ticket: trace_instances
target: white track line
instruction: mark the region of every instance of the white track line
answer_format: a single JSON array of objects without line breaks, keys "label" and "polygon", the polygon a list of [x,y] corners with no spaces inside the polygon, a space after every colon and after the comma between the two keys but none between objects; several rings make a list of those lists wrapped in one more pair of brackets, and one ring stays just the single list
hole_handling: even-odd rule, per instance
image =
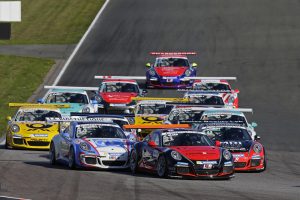
[{"label": "white track line", "polygon": [[108,4],[110,0],[106,0],[106,1],[103,5],[99,11],[91,24],[88,29],[83,36],[80,41],[76,46],[76,48],[75,48],[65,64],[59,74],[55,80],[53,84],[53,86],[57,85],[57,84],[60,80],[64,73],[68,67],[70,63],[76,54],[86,38],[94,26],[104,10]]}]

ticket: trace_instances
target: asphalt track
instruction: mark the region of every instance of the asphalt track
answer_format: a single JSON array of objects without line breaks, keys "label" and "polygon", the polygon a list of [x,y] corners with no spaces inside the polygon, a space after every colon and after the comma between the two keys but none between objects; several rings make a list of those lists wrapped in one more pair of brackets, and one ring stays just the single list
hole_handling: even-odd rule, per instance
[{"label": "asphalt track", "polygon": [[[73,171],[63,166],[52,167],[48,164],[47,151],[0,150],[0,195],[13,196],[34,199],[175,199],[292,199],[300,199],[300,160],[299,103],[300,85],[298,79],[300,72],[300,2],[295,0],[254,0],[248,1],[230,0],[111,0],[104,12],[70,64],[58,85],[97,86],[99,81],[93,79],[93,75],[143,75],[145,71],[144,63],[154,60],[147,52],[154,51],[196,51],[199,55],[190,58],[199,64],[198,75],[209,76],[237,76],[238,81],[233,83],[234,87],[240,89],[240,101],[242,107],[253,107],[254,114],[248,116],[259,124],[257,130],[267,150],[268,162],[268,170],[262,173],[238,173],[235,178],[229,181],[215,181],[168,179],[160,179],[150,175],[133,176],[125,171],[89,171],[85,170]],[[178,94],[172,90],[150,90],[148,96],[173,96]]]}]

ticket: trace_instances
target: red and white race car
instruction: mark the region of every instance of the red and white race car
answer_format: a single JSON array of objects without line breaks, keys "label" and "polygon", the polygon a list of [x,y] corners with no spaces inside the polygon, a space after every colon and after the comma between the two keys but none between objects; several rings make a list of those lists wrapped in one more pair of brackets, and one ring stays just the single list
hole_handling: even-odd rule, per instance
[{"label": "red and white race car", "polygon": [[224,79],[201,79],[196,80],[193,84],[193,90],[192,88],[193,93],[202,92],[217,92],[221,94],[222,94],[223,98],[225,104],[232,107],[237,108],[239,107],[239,103],[238,96],[239,90],[237,89],[232,89],[230,84],[229,84],[228,80],[234,80],[237,78],[233,77],[224,77]]},{"label": "red and white race car", "polygon": [[109,76],[95,76],[95,78],[100,79],[105,79],[101,83],[97,92],[94,98],[98,103],[98,112],[103,113],[128,114],[133,113],[136,105],[135,101],[130,100],[132,97],[143,96],[148,92],[140,89],[138,84],[135,80],[125,79],[114,79]]}]

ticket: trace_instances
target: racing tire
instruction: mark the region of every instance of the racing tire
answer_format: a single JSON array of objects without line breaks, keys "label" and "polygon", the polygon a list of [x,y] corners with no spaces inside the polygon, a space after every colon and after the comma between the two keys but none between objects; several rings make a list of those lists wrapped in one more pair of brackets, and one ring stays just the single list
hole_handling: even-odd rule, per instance
[{"label": "racing tire", "polygon": [[136,150],[132,150],[130,156],[129,162],[130,166],[130,171],[133,173],[131,174],[136,174],[138,170],[138,158]]},{"label": "racing tire", "polygon": [[51,165],[55,165],[56,163],[56,155],[55,146],[52,142],[50,145],[49,155],[50,163]]},{"label": "racing tire", "polygon": [[159,156],[157,163],[157,174],[160,178],[164,178],[168,177],[168,173],[167,162],[165,156],[161,155],[162,156]]},{"label": "racing tire", "polygon": [[73,147],[71,147],[69,152],[68,161],[68,167],[71,169],[76,169],[75,153],[75,152]]}]

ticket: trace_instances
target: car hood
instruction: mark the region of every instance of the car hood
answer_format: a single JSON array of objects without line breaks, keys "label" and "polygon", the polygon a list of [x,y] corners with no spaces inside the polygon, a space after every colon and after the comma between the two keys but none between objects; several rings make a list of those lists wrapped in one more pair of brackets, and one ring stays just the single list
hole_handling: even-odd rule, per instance
[{"label": "car hood", "polygon": [[125,139],[98,139],[100,138],[91,139],[89,138],[84,140],[88,140],[95,148],[101,157],[106,159],[109,160],[113,160],[117,159],[122,160],[127,160],[128,158],[128,154],[130,150],[129,142]]},{"label": "car hood", "polygon": [[218,147],[210,146],[182,146],[178,147],[171,147],[169,148],[178,152],[187,158],[194,161],[199,160],[216,160],[220,159],[220,150]]},{"label": "car hood", "polygon": [[131,97],[135,97],[139,94],[135,93],[119,92],[102,92],[100,94],[104,101],[108,103],[123,103],[127,104],[131,102]]},{"label": "car hood", "polygon": [[189,67],[156,67],[155,69],[156,73],[160,76],[164,76],[168,77],[168,76],[170,77],[179,76],[183,75],[188,68]]},{"label": "car hood", "polygon": [[221,147],[225,148],[229,150],[236,151],[249,151],[250,148],[253,142],[254,141],[249,140],[243,141],[227,140],[229,141],[222,141],[221,143]]}]

